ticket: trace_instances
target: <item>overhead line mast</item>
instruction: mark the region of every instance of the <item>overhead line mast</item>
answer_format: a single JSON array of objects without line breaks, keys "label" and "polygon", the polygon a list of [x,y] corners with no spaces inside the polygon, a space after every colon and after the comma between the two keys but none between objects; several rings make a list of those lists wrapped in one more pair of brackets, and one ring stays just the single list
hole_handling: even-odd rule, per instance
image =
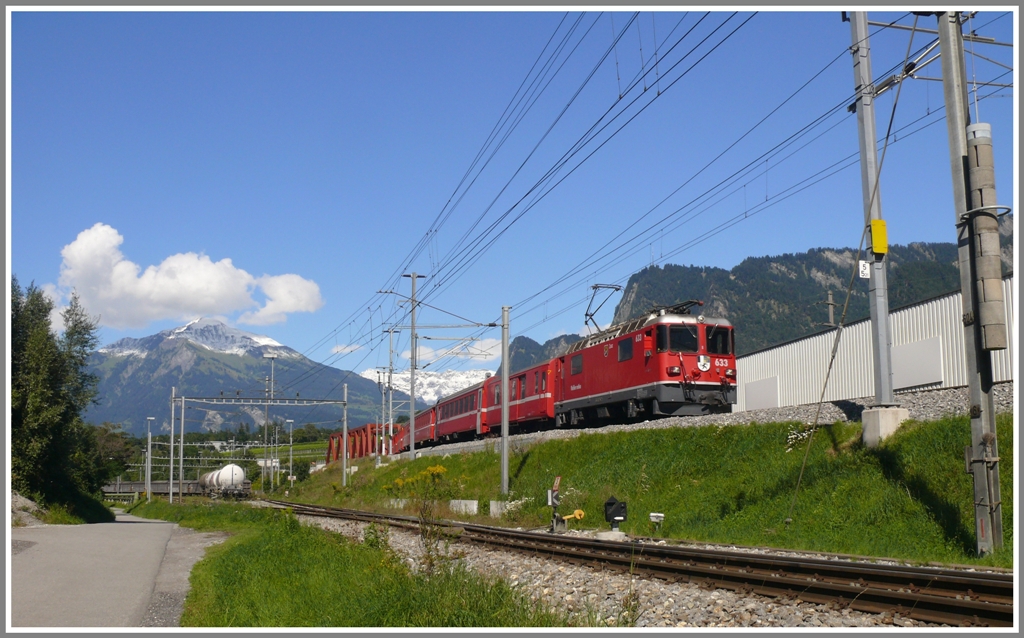
[{"label": "overhead line mast", "polygon": [[991,351],[1006,348],[1008,339],[1001,282],[1001,265],[997,214],[1010,211],[1007,207],[997,205],[991,149],[991,128],[988,124],[970,123],[962,29],[959,12],[938,12],[937,17],[941,56],[942,76],[950,154],[961,285],[965,351],[968,373],[972,445],[965,449],[966,471],[973,475],[977,553],[983,556],[1001,548],[1003,544],[998,448],[997,444]]},{"label": "overhead line mast", "polygon": [[850,12],[854,81],[857,98],[855,103],[858,125],[865,230],[870,238],[868,253],[871,257],[869,264],[869,302],[872,343],[872,355],[875,396],[875,405],[863,413],[863,437],[866,444],[871,448],[899,427],[900,423],[909,418],[909,411],[900,407],[894,400],[893,391],[886,264],[885,258],[888,251],[886,226],[881,213],[879,176],[881,168],[878,156],[874,103],[876,89],[872,77],[867,17],[866,12]]}]

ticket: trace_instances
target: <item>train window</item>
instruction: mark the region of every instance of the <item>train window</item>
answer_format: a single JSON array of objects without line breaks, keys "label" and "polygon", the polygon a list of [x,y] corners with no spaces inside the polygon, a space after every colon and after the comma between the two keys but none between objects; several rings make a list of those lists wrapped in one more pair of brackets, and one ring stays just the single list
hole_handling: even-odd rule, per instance
[{"label": "train window", "polygon": [[518,387],[518,379],[515,378],[511,380],[510,393],[510,400],[514,401],[516,399]]},{"label": "train window", "polygon": [[541,392],[545,392],[546,390],[546,377],[547,377],[546,373],[541,375]]},{"label": "train window", "polygon": [[520,399],[525,399],[527,392],[526,374],[520,377]]},{"label": "train window", "polygon": [[669,349],[669,339],[668,335],[669,331],[667,325],[656,325],[656,334],[657,352],[667,352]]},{"label": "train window", "polygon": [[576,354],[571,359],[571,374],[576,375],[581,373],[583,367],[582,354]]},{"label": "train window", "polygon": [[695,353],[698,349],[698,332],[696,326],[692,325],[681,324],[670,326],[670,341],[669,348],[671,352],[690,353]]},{"label": "train window", "polygon": [[494,405],[500,405],[500,384],[495,384],[494,389]]},{"label": "train window", "polygon": [[618,342],[618,361],[620,362],[632,359],[633,353],[633,340],[632,337],[625,339]]},{"label": "train window", "polygon": [[731,332],[728,328],[720,327],[716,325],[709,325],[705,327],[706,337],[706,346],[708,354],[714,354],[727,355],[732,353],[730,334]]},{"label": "train window", "polygon": [[537,394],[539,391],[539,372],[535,371],[534,376],[534,394]]}]

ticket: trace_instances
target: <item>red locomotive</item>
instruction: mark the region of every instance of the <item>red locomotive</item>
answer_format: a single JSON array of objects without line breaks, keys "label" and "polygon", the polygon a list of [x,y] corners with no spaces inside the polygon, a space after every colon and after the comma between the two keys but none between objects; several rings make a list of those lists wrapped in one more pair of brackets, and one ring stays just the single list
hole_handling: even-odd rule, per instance
[{"label": "red locomotive", "polygon": [[[689,301],[672,306],[655,308],[649,314],[593,334],[573,344],[566,354],[509,375],[509,425],[518,432],[533,427],[591,425],[672,416],[697,415],[729,411],[736,400],[736,368],[733,325],[726,319],[690,315],[690,309],[701,302]],[[417,413],[415,421],[417,447],[484,436],[501,429],[501,376],[494,376],[438,401],[436,405]],[[394,452],[409,450],[408,426],[395,427]]]}]

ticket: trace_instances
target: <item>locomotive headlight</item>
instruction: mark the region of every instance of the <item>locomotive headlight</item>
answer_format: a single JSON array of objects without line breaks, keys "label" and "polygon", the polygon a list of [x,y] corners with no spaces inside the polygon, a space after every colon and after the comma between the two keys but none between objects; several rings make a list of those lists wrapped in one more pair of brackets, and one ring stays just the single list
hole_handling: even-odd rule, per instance
[{"label": "locomotive headlight", "polygon": [[666,370],[669,376],[677,376],[681,374],[681,368],[678,366],[668,366]]},{"label": "locomotive headlight", "polygon": [[736,373],[735,369],[728,368],[730,369],[726,369],[725,375],[730,378],[734,378],[736,377]]}]

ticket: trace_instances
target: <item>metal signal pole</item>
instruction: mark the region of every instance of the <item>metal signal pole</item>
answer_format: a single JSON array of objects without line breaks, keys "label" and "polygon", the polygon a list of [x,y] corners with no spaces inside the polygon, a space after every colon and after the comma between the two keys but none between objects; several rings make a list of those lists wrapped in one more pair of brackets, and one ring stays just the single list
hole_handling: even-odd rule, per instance
[{"label": "metal signal pole", "polygon": [[509,306],[502,306],[502,361],[501,388],[501,434],[502,438],[501,451],[501,493],[507,495],[509,491],[508,449],[509,441],[509,376],[510,372],[509,351]]},{"label": "metal signal pole", "polygon": [[973,475],[977,553],[985,556],[1003,545],[998,449],[996,435],[991,350],[1006,349],[1007,339],[1001,284],[1001,266],[998,258],[999,250],[994,181],[991,163],[991,135],[989,125],[970,125],[962,28],[959,12],[939,12],[937,16],[947,128],[949,142],[961,285],[965,351],[968,369],[972,445],[965,449],[966,470]]}]

